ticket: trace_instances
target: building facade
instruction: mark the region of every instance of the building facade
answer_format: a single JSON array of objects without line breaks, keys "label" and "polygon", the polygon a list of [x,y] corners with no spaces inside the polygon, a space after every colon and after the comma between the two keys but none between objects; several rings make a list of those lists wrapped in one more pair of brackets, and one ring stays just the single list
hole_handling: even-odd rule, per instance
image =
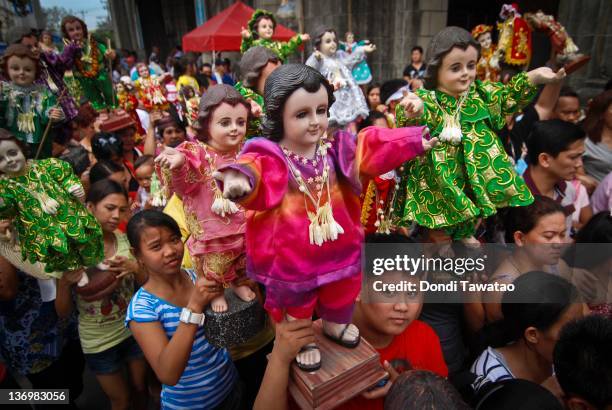
[{"label": "building facade", "polygon": [[[479,23],[494,24],[504,1],[496,0],[290,0],[296,5],[296,18],[278,21],[297,31],[312,33],[321,26],[334,28],[342,40],[346,31],[354,31],[356,39],[368,39],[379,47],[368,59],[376,82],[394,78],[401,78],[403,69],[410,61],[410,51],[413,46],[419,45],[426,49],[433,35],[448,25],[458,25],[469,30]],[[214,15],[232,4],[235,0],[110,0],[112,17],[115,23],[118,43],[121,47],[137,50],[144,56],[150,51],[152,45],[160,45],[163,55],[181,42],[182,35],[196,27],[196,20]],[[570,77],[569,82],[585,99],[599,92],[612,75],[612,7],[609,0],[518,0],[518,4],[521,12],[541,10],[558,17],[582,51],[592,57],[588,66]],[[537,33],[534,36],[534,64],[543,64],[551,52],[547,36]],[[249,0],[243,2],[254,8],[264,8],[276,13],[282,0]],[[307,57],[312,49],[309,44],[305,49],[303,57]]]}]

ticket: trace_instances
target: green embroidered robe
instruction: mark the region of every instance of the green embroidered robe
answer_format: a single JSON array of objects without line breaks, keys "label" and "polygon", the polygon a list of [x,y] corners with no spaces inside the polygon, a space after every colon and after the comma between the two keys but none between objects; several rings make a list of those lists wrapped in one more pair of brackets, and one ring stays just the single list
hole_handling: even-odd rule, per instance
[{"label": "green embroidered robe", "polygon": [[[22,87],[9,82],[0,82],[0,127],[7,129],[18,139],[28,145],[30,151],[29,155],[33,157],[35,155],[49,120],[49,111],[54,107],[59,108],[55,95],[45,86],[41,84],[33,84],[28,87]],[[32,123],[34,127],[32,131],[19,129],[19,114],[32,113]],[[48,135],[45,142],[45,146],[41,154],[41,158],[51,157],[52,137]]]},{"label": "green embroidered robe", "polygon": [[[443,141],[423,156],[407,162],[403,168],[401,187],[403,202],[395,206],[403,223],[415,221],[420,225],[434,229],[444,228],[455,240],[473,235],[477,218],[492,216],[497,208],[529,205],[534,199],[524,181],[514,170],[513,165],[496,134],[505,124],[505,116],[514,114],[528,104],[535,96],[537,89],[529,81],[525,73],[519,73],[507,84],[475,81],[461,109],[460,122],[463,138],[457,146]],[[420,89],[415,92],[424,101],[424,113],[419,119],[407,120],[403,109],[398,105],[396,112],[397,127],[412,125],[428,125],[432,137],[440,136],[443,126],[443,115],[436,101],[450,114],[456,113],[457,99],[442,92]]]},{"label": "green embroidered robe", "polygon": [[[39,261],[46,264],[46,272],[51,274],[95,265],[104,259],[104,246],[101,228],[96,220],[78,199],[68,192],[69,187],[81,184],[68,163],[54,158],[37,161],[29,161],[21,175],[17,176],[1,175],[0,180],[0,219],[12,219],[18,234],[23,256],[32,263]],[[58,202],[59,207],[55,215],[50,215],[44,212],[39,201],[32,193],[44,193]]]},{"label": "green embroidered robe", "polygon": [[289,55],[294,53],[302,43],[300,35],[296,35],[287,42],[276,41],[262,38],[254,39],[251,37],[242,39],[240,51],[243,54],[252,47],[261,46],[265,47],[275,52],[283,63]]},{"label": "green embroidered robe", "polygon": [[259,104],[262,109],[262,117],[255,117],[251,116],[247,126],[247,129],[245,137],[247,139],[258,136],[262,136],[262,119],[265,114],[264,98],[259,94],[250,88],[246,87],[239,81],[234,87],[246,100],[250,99]]}]

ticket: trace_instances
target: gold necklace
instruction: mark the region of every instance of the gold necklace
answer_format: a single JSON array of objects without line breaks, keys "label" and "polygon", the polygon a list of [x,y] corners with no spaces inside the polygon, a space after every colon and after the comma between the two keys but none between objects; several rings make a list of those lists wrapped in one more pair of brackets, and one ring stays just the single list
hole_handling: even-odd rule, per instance
[{"label": "gold necklace", "polygon": [[[234,214],[240,211],[240,208],[232,201],[224,197],[222,192],[218,187],[214,179],[212,179],[211,185],[210,185],[214,193],[214,198],[213,203],[211,206],[211,211],[216,214],[222,217]],[[208,163],[209,167],[206,173],[210,178],[217,170],[217,153],[213,151],[212,156],[205,143],[199,142],[200,145],[205,153],[205,158]]]},{"label": "gold necklace", "polygon": [[[297,183],[299,191],[303,193],[305,209],[310,222],[309,227],[309,240],[311,245],[322,246],[324,242],[337,240],[339,234],[343,234],[344,230],[340,224],[334,219],[331,203],[331,198],[329,182],[329,164],[327,160],[327,151],[332,145],[321,140],[315,154],[315,158],[311,161],[316,171],[319,160],[323,163],[323,168],[321,178],[321,182],[315,186],[318,190],[316,197],[305,182],[300,172],[294,164],[291,156],[299,157],[286,148],[281,146],[284,155],[287,160],[288,167],[293,177]],[[325,187],[327,191],[327,202],[321,206],[321,201]],[[301,161],[304,165],[308,165],[308,159],[302,157]],[[310,212],[308,204],[309,200],[314,210]]]}]

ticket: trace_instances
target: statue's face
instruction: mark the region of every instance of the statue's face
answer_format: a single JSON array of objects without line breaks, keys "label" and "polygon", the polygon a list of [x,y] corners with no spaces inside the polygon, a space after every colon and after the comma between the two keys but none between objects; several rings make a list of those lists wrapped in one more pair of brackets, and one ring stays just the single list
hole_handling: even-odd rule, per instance
[{"label": "statue's face", "polygon": [[321,85],[317,91],[313,93],[303,88],[299,88],[289,96],[285,103],[283,111],[283,124],[284,134],[280,144],[295,152],[303,151],[304,147],[308,147],[318,143],[319,139],[324,136],[328,126],[328,100],[327,89]]},{"label": "statue's face", "polygon": [[84,36],[84,31],[82,26],[80,22],[75,20],[71,22],[67,22],[65,26],[67,32],[70,40],[77,41],[82,41]]},{"label": "statue's face", "polygon": [[492,43],[491,32],[487,32],[482,34],[477,39],[480,44],[481,48],[484,50],[488,49],[491,47]]},{"label": "statue's face", "polygon": [[320,52],[324,55],[329,57],[335,54],[337,50],[337,40],[335,34],[332,32],[325,32],[321,39],[320,48]]},{"label": "statue's face", "polygon": [[257,32],[260,38],[267,39],[271,39],[274,33],[274,26],[272,20],[266,18],[262,18],[259,22],[257,26]]},{"label": "statue's face", "polygon": [[143,64],[142,64],[138,66],[138,73],[140,77],[144,78],[148,78],[150,74],[147,66]]},{"label": "statue's face", "polygon": [[468,91],[476,76],[476,65],[478,56],[478,52],[476,48],[471,45],[465,50],[459,47],[455,47],[447,54],[443,58],[438,72],[437,83],[437,88],[441,91],[446,93],[456,98],[462,93]]},{"label": "statue's face", "polygon": [[352,44],[354,41],[354,34],[349,32],[349,33],[346,34],[346,42],[350,44]]},{"label": "statue's face", "polygon": [[0,141],[0,172],[7,174],[15,174],[21,172],[24,168],[26,163],[26,159],[20,147],[13,141],[8,140]]},{"label": "statue's face", "polygon": [[119,93],[120,94],[125,92],[126,91],[124,85],[121,83],[117,83],[116,86],[117,93]]},{"label": "statue's face", "polygon": [[20,86],[29,86],[34,82],[36,75],[36,63],[28,57],[20,57],[15,55],[10,57],[7,63],[8,76],[13,83]]}]

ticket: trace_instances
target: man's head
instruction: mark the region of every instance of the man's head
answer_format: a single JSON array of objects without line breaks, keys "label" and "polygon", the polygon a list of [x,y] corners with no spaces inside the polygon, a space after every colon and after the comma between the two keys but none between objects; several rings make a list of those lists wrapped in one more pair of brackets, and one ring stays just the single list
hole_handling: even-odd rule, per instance
[{"label": "man's head", "polygon": [[528,159],[531,166],[541,167],[560,180],[570,180],[574,178],[578,169],[582,166],[582,156],[585,150],[584,145],[585,133],[579,126],[559,119],[542,121],[535,124],[531,133],[527,141]]},{"label": "man's head", "polygon": [[207,77],[211,78],[212,76],[212,65],[209,63],[203,63],[201,67],[201,73]]},{"label": "man's head", "polygon": [[612,320],[606,317],[597,315],[590,315],[564,327],[556,344],[553,357],[554,368],[557,379],[563,391],[566,408],[573,410],[593,410],[597,409],[606,410],[612,409],[612,349]]},{"label": "man's head", "polygon": [[569,122],[576,124],[580,119],[580,101],[577,93],[572,89],[568,87],[563,87],[561,91],[553,112],[554,118]]}]

